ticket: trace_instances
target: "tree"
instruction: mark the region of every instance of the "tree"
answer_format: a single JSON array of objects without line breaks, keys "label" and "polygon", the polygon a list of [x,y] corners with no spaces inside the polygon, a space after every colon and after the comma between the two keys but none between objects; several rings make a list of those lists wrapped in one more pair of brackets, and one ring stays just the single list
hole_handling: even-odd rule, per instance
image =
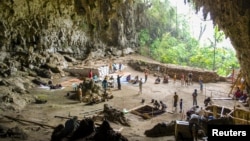
[{"label": "tree", "polygon": [[223,41],[224,38],[225,40],[225,37],[223,31],[220,31],[218,27],[218,26],[217,24],[214,28],[214,30],[213,39],[208,38],[210,39],[209,40],[211,44],[211,46],[212,46],[214,50],[213,57],[213,70],[214,72],[216,68],[215,65],[216,62],[215,61],[216,51],[217,43],[219,43]]}]

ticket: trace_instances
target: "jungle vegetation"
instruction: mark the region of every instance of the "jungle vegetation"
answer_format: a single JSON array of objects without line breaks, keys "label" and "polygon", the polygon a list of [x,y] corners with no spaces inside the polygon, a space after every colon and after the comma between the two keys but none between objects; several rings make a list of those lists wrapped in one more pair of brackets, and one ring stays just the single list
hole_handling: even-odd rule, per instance
[{"label": "jungle vegetation", "polygon": [[151,7],[146,10],[146,15],[149,25],[141,30],[139,35],[140,45],[140,51],[141,55],[147,56],[159,61],[163,63],[174,64],[185,66],[197,67],[215,71],[221,76],[225,76],[231,73],[232,68],[239,68],[239,65],[234,48],[229,48],[225,46],[220,46],[217,44],[221,42],[226,39],[223,31],[220,31],[217,25],[214,25],[213,37],[209,38],[210,43],[204,46],[200,43],[200,39],[205,29],[204,27],[200,27],[200,35],[198,39],[193,38],[190,30],[189,23],[183,15],[178,15],[175,7],[172,6],[168,0],[147,0],[147,3],[150,3]]}]

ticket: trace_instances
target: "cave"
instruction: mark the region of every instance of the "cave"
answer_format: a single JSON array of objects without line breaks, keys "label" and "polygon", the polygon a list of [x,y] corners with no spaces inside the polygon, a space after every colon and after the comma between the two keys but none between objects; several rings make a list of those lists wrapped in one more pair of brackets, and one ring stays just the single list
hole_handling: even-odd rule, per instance
[{"label": "cave", "polygon": [[[47,58],[46,53],[56,53],[67,54],[72,57],[79,59],[83,59],[87,60],[93,58],[100,58],[110,56],[108,55],[119,56],[129,54],[138,51],[138,36],[137,31],[141,28],[147,26],[147,20],[143,19],[144,15],[142,8],[150,8],[150,3],[138,3],[132,0],[118,1],[106,0],[108,1],[96,0],[91,1],[85,0],[74,0],[48,1],[40,2],[36,0],[32,1],[12,1],[4,0],[0,2],[1,17],[0,24],[0,37],[1,61],[8,65],[9,57],[18,54],[11,60],[19,60],[15,63],[16,69],[27,67],[32,63],[26,60],[33,60],[32,65],[39,67],[44,65],[44,60],[41,58]],[[225,35],[230,38],[232,44],[236,51],[242,72],[248,86],[250,82],[250,76],[248,72],[249,68],[248,54],[249,38],[250,31],[249,10],[250,5],[245,0],[232,0],[227,2],[198,0],[188,1],[184,0],[183,3],[194,3],[196,11],[203,10],[205,20],[210,13],[213,22],[219,26],[220,30],[224,31]],[[1,63],[2,68],[7,67]]]},{"label": "cave", "polygon": [[[148,26],[148,22],[144,13],[146,8],[150,8],[151,4],[147,1],[141,2],[134,0],[0,0],[0,89],[0,113],[8,113],[15,114],[19,117],[23,108],[34,100],[33,91],[29,91],[29,89],[36,87],[30,80],[34,79],[40,82],[46,82],[51,79],[58,79],[70,75],[65,70],[66,68],[82,66],[92,67],[96,64],[102,64],[95,68],[105,67],[112,62],[117,61],[130,64],[137,71],[143,72],[144,67],[156,68],[159,64],[155,63],[147,64],[141,60],[131,60],[120,60],[121,57],[137,54],[139,49],[139,42],[138,31]],[[247,90],[250,91],[250,61],[248,60],[250,35],[250,3],[245,0],[228,0],[224,1],[214,0],[183,0],[184,3],[194,3],[194,10],[197,12],[203,10],[205,20],[209,14],[215,25],[218,25],[219,29],[224,31],[225,35],[230,38],[232,44],[236,51],[237,57],[239,61],[242,75],[246,81]],[[29,119],[36,120],[46,121],[46,119],[38,119],[44,116],[49,117],[52,111],[57,108],[65,109],[67,115],[75,114],[68,112],[72,105],[83,106],[74,101],[59,101],[56,96],[60,96],[64,99],[62,92],[53,91],[45,92],[52,98],[44,103],[38,105],[42,107],[44,104],[51,104],[46,108],[50,108],[48,113],[42,113],[37,105],[33,107],[28,107],[24,113],[31,113],[36,116]],[[126,100],[127,97],[117,97],[118,89],[114,95],[115,102],[108,100],[116,106],[120,106],[119,109],[123,109],[124,103],[128,102],[129,107],[130,108],[137,106],[141,98],[130,96],[131,100]],[[221,80],[217,74],[213,72],[206,72],[198,70],[195,74],[194,81],[198,82],[198,75],[207,73],[206,82],[212,82]],[[150,112],[154,107],[146,106],[135,111],[140,114],[147,112],[149,119]],[[169,76],[174,75],[174,72],[183,72],[187,73],[191,70],[186,70],[179,67],[171,69]],[[147,92],[151,94],[156,94],[156,99],[160,92],[158,89],[149,88]],[[40,130],[43,134],[49,130],[41,130],[41,127],[27,127],[33,131],[31,132]],[[170,69],[166,65],[162,65],[161,70]],[[51,99],[59,103],[59,106],[51,103]],[[146,139],[144,138],[132,138],[135,140]],[[38,132],[32,136],[42,135]],[[90,109],[93,107],[89,106],[83,110]],[[45,139],[50,140],[47,133]],[[247,112],[247,116],[243,115],[242,117],[250,117]],[[66,106],[60,107],[63,102]],[[156,119],[150,122],[157,123]],[[129,93],[122,91],[124,95]],[[230,104],[235,107],[239,105]],[[248,120],[244,123],[250,124]],[[138,90],[134,88],[132,92]],[[77,80],[78,83],[83,80]],[[129,101],[135,102],[130,104]],[[175,84],[171,87],[175,88]]]}]

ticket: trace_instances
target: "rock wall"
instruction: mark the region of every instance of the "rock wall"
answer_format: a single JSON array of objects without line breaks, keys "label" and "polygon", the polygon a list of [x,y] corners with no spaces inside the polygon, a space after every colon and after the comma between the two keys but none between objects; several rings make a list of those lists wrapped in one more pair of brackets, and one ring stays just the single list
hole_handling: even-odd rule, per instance
[{"label": "rock wall", "polygon": [[[0,0],[0,59],[2,71],[0,73],[6,76],[10,75],[10,71],[13,66],[15,70],[19,70],[25,67],[31,69],[38,67],[44,66],[58,72],[62,69],[68,66],[67,62],[67,58],[72,57],[83,60],[95,59],[105,57],[111,55],[119,56],[132,53],[137,50],[138,43],[137,30],[147,23],[143,18],[145,4],[141,3],[136,3],[132,0]],[[64,56],[53,59],[53,57],[58,53]],[[56,64],[60,64],[60,68],[56,68]]]},{"label": "rock wall", "polygon": [[250,61],[248,58],[248,54],[250,54],[250,47],[249,49],[250,41],[250,4],[248,1],[244,0],[228,0],[224,1],[216,0],[192,0],[195,4],[196,8],[197,11],[202,9],[204,13],[204,18],[206,18],[208,13],[210,13],[211,17],[215,24],[218,24],[219,28],[223,30],[228,37],[230,38],[233,45],[236,51],[238,60],[239,60],[241,67],[242,73],[244,77],[246,80],[249,91],[250,89],[250,72],[249,74],[250,66]]},{"label": "rock wall", "polygon": [[[20,78],[20,80],[14,79],[17,84],[22,84],[22,79],[28,79],[26,83],[30,83],[35,78],[41,78],[52,79],[56,73],[58,77],[65,75],[63,69],[71,66],[78,65],[83,59],[82,65],[89,66],[85,62],[90,62],[94,59],[100,59],[111,55],[116,56],[120,56],[132,53],[137,50],[138,42],[137,32],[139,28],[147,23],[144,17],[145,3],[137,3],[133,0],[0,0],[0,89],[0,101],[3,99],[11,99],[9,91],[13,91],[13,95],[27,93],[26,88],[17,86],[11,81],[5,81],[9,78]],[[18,90],[14,92],[12,87]],[[9,100],[5,103],[10,104]]]},{"label": "rock wall", "polygon": [[[139,10],[143,5],[137,4],[132,0],[0,0],[0,47],[1,51],[6,51],[11,53],[20,52],[55,52],[66,53],[78,58],[83,59],[89,57],[102,57],[108,54],[119,55],[130,53],[134,51],[138,45],[138,41],[136,27],[140,27],[140,22],[143,22],[137,17],[144,12]],[[132,48],[132,50],[126,48],[128,47]]]}]

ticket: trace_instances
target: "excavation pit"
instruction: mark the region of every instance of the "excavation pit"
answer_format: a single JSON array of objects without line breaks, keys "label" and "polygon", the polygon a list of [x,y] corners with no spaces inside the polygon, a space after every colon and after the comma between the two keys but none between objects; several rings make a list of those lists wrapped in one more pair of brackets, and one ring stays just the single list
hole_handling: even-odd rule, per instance
[{"label": "excavation pit", "polygon": [[166,112],[164,111],[163,111],[152,106],[148,105],[143,105],[145,106],[141,106],[131,111],[131,113],[135,114],[136,115],[140,116],[144,119],[150,119],[157,116],[162,114]]}]

